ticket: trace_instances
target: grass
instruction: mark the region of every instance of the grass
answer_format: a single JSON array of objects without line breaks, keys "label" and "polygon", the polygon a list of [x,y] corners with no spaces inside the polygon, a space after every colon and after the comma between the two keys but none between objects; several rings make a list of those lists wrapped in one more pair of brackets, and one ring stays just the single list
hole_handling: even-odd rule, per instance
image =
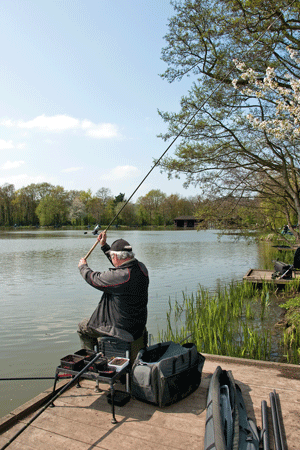
[{"label": "grass", "polygon": [[279,305],[286,310],[285,318],[286,324],[285,328],[283,332],[283,336],[282,343],[286,357],[288,362],[297,364],[300,363],[300,297],[296,295],[296,297],[289,299],[286,303]]},{"label": "grass", "polygon": [[271,332],[264,329],[263,323],[269,307],[269,289],[267,285],[260,291],[249,283],[231,284],[213,294],[199,286],[197,293],[188,296],[183,292],[183,300],[180,304],[177,300],[173,306],[169,300],[169,310],[167,314],[167,329],[159,332],[159,341],[166,341],[171,340],[177,342],[184,341],[187,336],[194,342],[200,352],[218,355],[223,355],[262,360],[270,360],[271,344]]}]

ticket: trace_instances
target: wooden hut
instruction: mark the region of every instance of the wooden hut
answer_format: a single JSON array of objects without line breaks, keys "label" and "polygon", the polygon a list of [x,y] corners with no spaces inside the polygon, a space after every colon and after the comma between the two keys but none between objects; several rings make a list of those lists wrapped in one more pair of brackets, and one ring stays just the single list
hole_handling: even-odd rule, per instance
[{"label": "wooden hut", "polygon": [[197,225],[199,221],[193,216],[179,216],[174,219],[174,223],[176,228],[181,229],[181,228],[186,229],[194,229]]}]

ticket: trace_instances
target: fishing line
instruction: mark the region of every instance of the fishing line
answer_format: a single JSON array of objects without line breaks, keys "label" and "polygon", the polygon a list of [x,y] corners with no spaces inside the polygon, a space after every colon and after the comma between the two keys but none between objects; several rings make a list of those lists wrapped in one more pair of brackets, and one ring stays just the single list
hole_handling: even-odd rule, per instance
[{"label": "fishing line", "polygon": [[[110,227],[124,209],[137,191],[152,172],[157,166],[168,151],[191,123],[199,112],[208,101],[217,91],[225,79],[229,77],[235,69],[233,66],[221,79],[217,85],[212,91],[208,97],[203,100],[203,101],[190,118],[180,131],[175,137],[166,149],[161,155],[148,172],[130,196],[125,202],[120,209],[115,215],[108,225],[105,229],[105,233]],[[267,32],[279,19],[277,16],[269,25],[258,37],[249,48],[243,55],[243,57],[247,56],[250,52],[255,46],[258,42]],[[87,259],[98,243],[98,240],[86,255],[83,259]],[[296,0],[294,0],[282,11],[284,12],[294,4]]]}]

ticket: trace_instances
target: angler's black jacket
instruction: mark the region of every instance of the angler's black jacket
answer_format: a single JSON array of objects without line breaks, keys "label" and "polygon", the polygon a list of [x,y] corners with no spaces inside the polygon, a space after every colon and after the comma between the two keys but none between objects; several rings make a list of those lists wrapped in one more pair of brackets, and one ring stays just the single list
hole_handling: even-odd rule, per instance
[{"label": "angler's black jacket", "polygon": [[[147,317],[148,290],[149,278],[146,266],[136,259],[128,261],[116,268],[114,267],[104,272],[96,272],[91,270],[86,264],[79,267],[80,273],[87,283],[104,292],[96,309],[92,315],[87,326],[101,333],[120,338],[126,341],[130,342],[139,338],[142,334],[146,325]],[[105,253],[110,249],[110,245],[106,244],[100,248]],[[106,254],[109,260],[111,258]]]}]

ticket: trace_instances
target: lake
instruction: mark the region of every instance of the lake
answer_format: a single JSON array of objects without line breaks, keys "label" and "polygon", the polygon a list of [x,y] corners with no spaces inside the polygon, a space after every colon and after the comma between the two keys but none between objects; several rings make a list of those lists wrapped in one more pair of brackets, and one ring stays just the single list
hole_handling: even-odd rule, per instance
[{"label": "lake", "polygon": [[[1,327],[0,352],[0,377],[23,377],[54,376],[55,370],[62,357],[75,352],[80,348],[77,332],[77,325],[80,320],[91,315],[100,299],[101,292],[88,285],[81,277],[77,266],[80,258],[84,256],[94,244],[95,238],[90,231],[87,235],[81,230],[30,231],[14,230],[0,232],[1,283],[0,306]],[[219,239],[217,231],[128,231],[108,230],[108,244],[121,237],[129,241],[137,258],[146,264],[150,277],[148,315],[147,329],[155,338],[160,330],[165,327],[169,300],[182,299],[182,292],[191,293],[195,292],[199,284],[211,290],[235,280],[241,281],[249,268],[263,267],[262,244],[226,236]],[[52,381],[0,381],[1,417],[50,386]],[[98,246],[88,258],[88,265],[94,270],[104,271],[109,267],[109,262]]]}]

